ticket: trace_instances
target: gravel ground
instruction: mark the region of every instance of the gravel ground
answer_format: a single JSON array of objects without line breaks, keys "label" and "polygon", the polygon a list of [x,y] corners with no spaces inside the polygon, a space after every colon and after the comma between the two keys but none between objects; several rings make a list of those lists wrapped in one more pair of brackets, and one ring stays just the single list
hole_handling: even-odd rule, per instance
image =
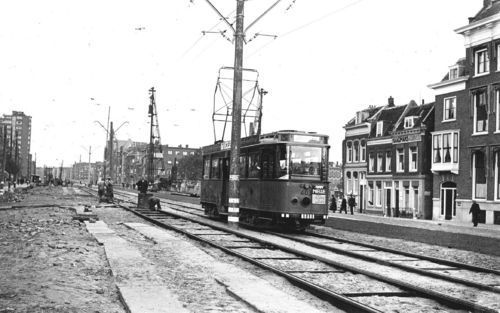
[{"label": "gravel ground", "polygon": [[[0,211],[0,288],[0,312],[88,312],[97,313],[114,312],[118,313],[125,312],[118,298],[118,294],[103,250],[87,232],[84,226],[77,221],[72,221],[71,210],[51,207],[49,208],[33,208],[6,210]],[[48,191],[36,190],[25,195],[26,200],[35,203],[58,203],[71,204],[63,199],[58,201],[53,198],[64,198],[62,188],[52,188]],[[19,202],[15,205],[28,204],[27,202]],[[2,206],[12,204],[2,202]]]}]

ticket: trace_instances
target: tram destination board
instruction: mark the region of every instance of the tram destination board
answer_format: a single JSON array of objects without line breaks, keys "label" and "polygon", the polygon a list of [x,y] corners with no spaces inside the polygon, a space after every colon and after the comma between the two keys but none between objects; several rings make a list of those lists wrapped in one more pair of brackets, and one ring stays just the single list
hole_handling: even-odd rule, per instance
[{"label": "tram destination board", "polygon": [[326,191],[324,187],[322,186],[314,186],[314,187],[312,191],[312,203],[315,204],[326,204]]}]

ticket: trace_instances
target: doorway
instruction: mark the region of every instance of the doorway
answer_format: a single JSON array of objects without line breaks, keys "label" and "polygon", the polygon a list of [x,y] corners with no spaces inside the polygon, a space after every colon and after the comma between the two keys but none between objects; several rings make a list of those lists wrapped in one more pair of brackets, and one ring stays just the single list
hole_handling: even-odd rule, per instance
[{"label": "doorway", "polygon": [[456,214],[456,196],[457,192],[456,188],[456,184],[452,182],[444,182],[441,187],[441,216],[445,216],[445,220],[451,220]]}]

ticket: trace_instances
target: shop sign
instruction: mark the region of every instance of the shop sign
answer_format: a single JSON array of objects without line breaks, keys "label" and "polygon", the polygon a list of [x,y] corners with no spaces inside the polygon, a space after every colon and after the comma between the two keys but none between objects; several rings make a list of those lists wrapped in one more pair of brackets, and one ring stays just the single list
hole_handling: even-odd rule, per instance
[{"label": "shop sign", "polygon": [[421,135],[419,134],[410,134],[406,135],[403,135],[395,137],[392,138],[394,144],[402,143],[411,142],[421,141]]}]

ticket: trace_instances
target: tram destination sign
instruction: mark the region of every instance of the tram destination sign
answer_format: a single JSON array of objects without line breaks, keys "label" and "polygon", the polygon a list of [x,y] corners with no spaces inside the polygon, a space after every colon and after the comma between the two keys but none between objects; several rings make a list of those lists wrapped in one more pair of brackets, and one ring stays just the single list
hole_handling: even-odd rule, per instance
[{"label": "tram destination sign", "polygon": [[314,187],[312,191],[312,203],[315,204],[326,204],[326,190],[324,187],[324,186],[319,185]]},{"label": "tram destination sign", "polygon": [[419,134],[408,134],[404,135],[400,135],[392,138],[393,144],[403,143],[410,142],[414,142],[421,141],[421,135]]}]

